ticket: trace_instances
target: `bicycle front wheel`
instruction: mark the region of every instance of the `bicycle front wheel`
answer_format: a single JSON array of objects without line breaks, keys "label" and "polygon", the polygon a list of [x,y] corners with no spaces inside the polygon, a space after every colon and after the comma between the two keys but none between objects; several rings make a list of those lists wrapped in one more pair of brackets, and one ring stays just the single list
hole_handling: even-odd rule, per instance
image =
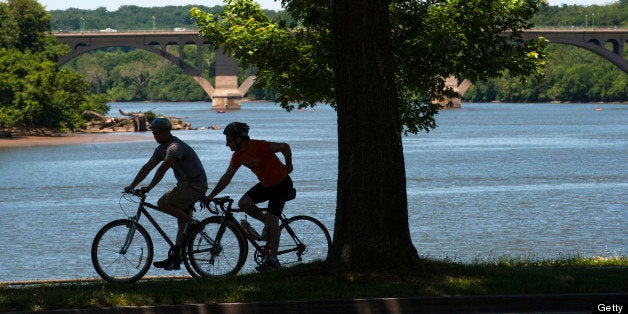
[{"label": "bicycle front wheel", "polygon": [[280,238],[278,252],[278,258],[282,266],[288,266],[299,263],[308,263],[327,260],[328,255],[331,245],[331,237],[327,229],[321,222],[314,218],[309,216],[297,216],[287,219],[285,223],[280,226]]},{"label": "bicycle front wheel", "polygon": [[105,225],[96,235],[93,241],[91,249],[91,256],[93,265],[97,273],[108,282],[123,283],[135,282],[144,276],[150,267],[153,257],[153,246],[152,241],[146,229],[137,223],[129,220],[122,219],[113,221]]},{"label": "bicycle front wheel", "polygon": [[237,274],[243,266],[246,260],[248,252],[248,243],[233,221],[227,221],[223,222],[224,217],[218,216],[213,216],[203,220],[200,226],[191,234],[187,244],[187,261],[200,276],[207,277],[211,277]]}]

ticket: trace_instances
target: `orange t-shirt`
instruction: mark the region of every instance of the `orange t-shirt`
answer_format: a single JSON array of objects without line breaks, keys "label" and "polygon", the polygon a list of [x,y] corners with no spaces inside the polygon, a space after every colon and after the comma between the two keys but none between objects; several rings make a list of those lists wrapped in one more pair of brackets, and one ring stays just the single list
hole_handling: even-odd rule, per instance
[{"label": "orange t-shirt", "polygon": [[255,140],[251,139],[246,142],[246,148],[242,151],[234,152],[229,165],[237,170],[242,165],[243,165],[252,170],[259,180],[262,186],[267,187],[278,184],[289,175],[285,166],[280,160],[276,154],[270,151],[270,143],[263,140]]}]

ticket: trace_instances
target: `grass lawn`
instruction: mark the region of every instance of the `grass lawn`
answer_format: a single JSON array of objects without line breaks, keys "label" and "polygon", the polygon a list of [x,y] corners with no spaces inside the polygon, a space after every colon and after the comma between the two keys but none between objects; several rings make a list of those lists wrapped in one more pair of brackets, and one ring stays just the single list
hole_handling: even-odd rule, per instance
[{"label": "grass lawn", "polygon": [[602,258],[586,258],[574,257],[559,260],[530,262],[502,259],[490,262],[480,262],[465,264],[446,261],[422,259],[413,269],[366,274],[330,272],[323,263],[302,265],[269,272],[245,274],[232,277],[192,279],[153,279],[125,285],[101,282],[80,282],[67,284],[48,284],[17,286],[13,285],[0,285],[0,311],[28,311],[145,305],[217,303],[289,300],[309,300],[351,298],[413,297],[424,296],[546,294],[599,293],[628,293],[628,257]]}]

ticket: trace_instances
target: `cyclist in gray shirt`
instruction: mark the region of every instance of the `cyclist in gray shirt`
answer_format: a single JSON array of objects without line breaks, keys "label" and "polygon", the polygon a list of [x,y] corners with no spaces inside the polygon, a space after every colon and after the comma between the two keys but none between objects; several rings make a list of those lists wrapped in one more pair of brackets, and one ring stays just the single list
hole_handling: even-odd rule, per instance
[{"label": "cyclist in gray shirt", "polygon": [[203,165],[194,150],[186,143],[171,134],[172,125],[167,118],[160,117],[154,119],[150,126],[156,142],[160,144],[146,164],[140,169],[132,183],[125,188],[125,192],[132,192],[138,184],[144,180],[153,169],[159,165],[150,183],[146,186],[140,188],[141,193],[147,193],[160,182],[168,169],[172,168],[178,184],[162,196],[157,203],[159,210],[177,218],[178,222],[178,230],[174,250],[168,254],[168,259],[153,263],[155,267],[163,268],[167,270],[180,269],[183,235],[187,223],[189,231],[194,223],[188,210],[188,206],[203,196],[207,190],[207,178]]}]

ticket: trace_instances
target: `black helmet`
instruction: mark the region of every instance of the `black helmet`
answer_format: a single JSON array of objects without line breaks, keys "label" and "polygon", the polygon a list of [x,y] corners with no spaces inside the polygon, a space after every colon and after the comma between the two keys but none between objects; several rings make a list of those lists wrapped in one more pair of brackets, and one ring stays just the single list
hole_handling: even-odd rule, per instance
[{"label": "black helmet", "polygon": [[172,125],[169,119],[164,117],[157,117],[151,122],[150,127],[151,130],[170,130],[172,129]]},{"label": "black helmet", "polygon": [[239,138],[248,137],[249,127],[246,123],[238,122],[232,122],[226,126],[223,132],[224,135],[229,136],[233,138]]}]

